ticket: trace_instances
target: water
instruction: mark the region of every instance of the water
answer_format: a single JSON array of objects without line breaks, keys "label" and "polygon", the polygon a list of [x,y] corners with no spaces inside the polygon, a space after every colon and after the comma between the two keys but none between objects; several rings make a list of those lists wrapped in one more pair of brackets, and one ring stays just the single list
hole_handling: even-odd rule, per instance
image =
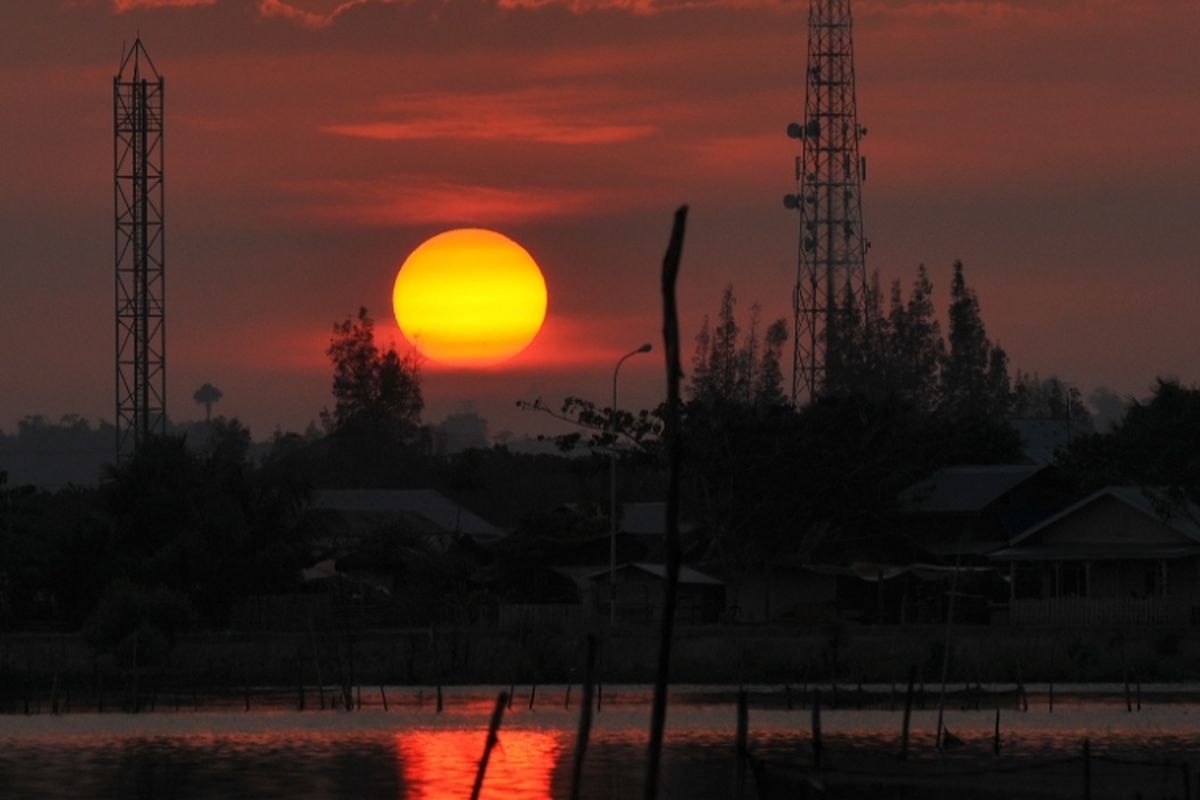
[{"label": "water", "polygon": [[[428,695],[418,704],[416,689],[389,688],[390,710],[374,705],[357,712],[270,710],[42,715],[0,716],[0,797],[189,798],[385,798],[421,800],[470,797],[496,689],[479,688],[448,691],[445,713],[437,714]],[[1081,740],[1090,739],[1094,797],[1182,797],[1182,763],[1194,758],[1200,767],[1200,706],[1191,701],[1155,704],[1132,714],[1111,694],[1062,697],[1052,714],[1036,695],[1029,712],[1001,710],[1002,754],[992,755],[994,710],[947,711],[946,725],[964,744],[941,755],[934,748],[935,710],[914,711],[909,762],[896,761],[901,713],[887,710],[824,710],[822,720],[828,771],[816,777],[837,795],[855,797],[866,783],[885,788],[904,780],[921,789],[916,796],[988,796],[990,790],[1008,797],[1078,794],[1082,773]],[[529,710],[527,689],[507,713],[488,770],[482,797],[497,800],[567,798],[578,715],[578,686],[570,709],[563,709],[564,686],[539,689],[535,709]],[[709,800],[734,797],[736,713],[728,691],[698,689],[677,695],[669,711],[661,797]],[[621,687],[619,693],[606,692],[604,709],[595,717],[584,777],[584,798],[610,800],[640,796],[649,717],[649,689]],[[750,750],[765,767],[760,776],[763,795],[794,797],[812,757],[809,710],[786,710],[774,695],[759,693],[750,712]],[[760,797],[753,780],[747,780],[746,798]]]}]

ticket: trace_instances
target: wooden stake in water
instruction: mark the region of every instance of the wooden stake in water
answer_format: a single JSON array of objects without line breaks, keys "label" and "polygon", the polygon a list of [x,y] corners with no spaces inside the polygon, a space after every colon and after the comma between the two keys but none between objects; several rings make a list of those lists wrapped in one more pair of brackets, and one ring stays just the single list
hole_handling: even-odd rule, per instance
[{"label": "wooden stake in water", "polygon": [[1132,703],[1130,683],[1128,673],[1127,669],[1124,673],[1124,687],[1126,707],[1127,707],[1127,712],[1132,712]]},{"label": "wooden stake in water", "polygon": [[571,691],[572,687],[570,683],[567,683],[564,701],[564,709],[569,709],[570,705]]},{"label": "wooden stake in water", "polygon": [[820,695],[819,690],[814,689],[813,693],[811,726],[813,761],[813,768],[819,770],[822,768],[822,748],[820,705]]},{"label": "wooden stake in water", "polygon": [[528,709],[533,712],[534,708],[537,685],[535,683],[531,685],[531,692],[528,705]]},{"label": "wooden stake in water", "polygon": [[380,685],[381,698],[384,712],[387,712],[389,708],[388,703],[385,687],[382,685]]},{"label": "wooden stake in water", "polygon": [[492,716],[489,724],[488,735],[483,753],[481,757],[470,800],[478,800],[481,792],[491,752],[498,739],[498,732],[508,701],[507,693],[501,692],[497,697]]},{"label": "wooden stake in water", "polygon": [[656,800],[664,731],[681,557],[679,514],[682,460],[680,378],[682,374],[676,294],[676,285],[681,259],[688,208],[682,205],[675,214],[667,250],[664,256],[661,277],[661,287],[663,299],[663,331],[667,387],[666,408],[662,438],[668,462],[668,485],[666,495],[665,534],[665,577],[662,595],[660,630],[644,788],[644,800]]},{"label": "wooden stake in water", "polygon": [[994,755],[999,755],[1001,745],[1000,722],[1000,709],[996,707],[995,714],[993,746],[993,751]]},{"label": "wooden stake in water", "polygon": [[586,640],[586,657],[582,688],[582,697],[576,743],[574,754],[570,796],[571,800],[579,800],[581,788],[583,765],[589,741],[592,709],[591,705],[597,645],[596,637],[590,634]]},{"label": "wooden stake in water", "polygon": [[951,578],[950,592],[943,649],[942,670],[936,733],[937,749],[941,749],[943,743],[944,715],[947,681],[952,647],[952,629],[955,607],[959,569],[961,558],[961,534]]},{"label": "wooden stake in water", "polygon": [[911,666],[907,686],[905,705],[902,722],[902,726],[901,747],[899,756],[900,760],[906,760],[909,743],[909,735],[911,718],[914,696],[914,686],[916,675],[916,666]]},{"label": "wooden stake in water", "polygon": [[1054,684],[1052,679],[1048,685],[1048,712],[1053,714],[1054,706]]},{"label": "wooden stake in water", "polygon": [[744,800],[745,794],[745,770],[748,757],[748,719],[747,698],[745,690],[741,689],[738,693],[737,706],[736,749],[735,786],[734,800]]},{"label": "wooden stake in water", "polygon": [[1090,741],[1085,738],[1083,742],[1082,750],[1083,772],[1083,800],[1091,800],[1091,779],[1090,760],[1091,756],[1090,751]]},{"label": "wooden stake in water", "polygon": [[1025,685],[1023,679],[1019,658],[1016,663],[1017,683],[1017,693],[1016,704],[1017,708],[1024,711],[1028,711],[1028,699]]},{"label": "wooden stake in water", "polygon": [[[439,683],[436,688],[436,713],[442,713],[444,707],[442,689],[441,685]],[[506,702],[507,699],[502,692],[501,697],[505,697]]]}]

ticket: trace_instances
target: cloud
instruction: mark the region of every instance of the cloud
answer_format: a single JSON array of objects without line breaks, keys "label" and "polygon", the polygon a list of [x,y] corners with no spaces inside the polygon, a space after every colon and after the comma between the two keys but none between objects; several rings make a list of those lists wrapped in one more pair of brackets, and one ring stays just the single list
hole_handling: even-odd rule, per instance
[{"label": "cloud", "polygon": [[113,8],[116,13],[125,13],[144,8],[159,8],[178,7],[182,8],[214,5],[218,0],[113,0]]},{"label": "cloud", "polygon": [[642,121],[609,119],[617,108],[629,109],[631,103],[640,98],[637,93],[612,87],[568,86],[551,89],[535,87],[516,91],[483,93],[416,93],[387,99],[383,104],[386,111],[399,115],[403,119],[329,125],[321,130],[344,136],[389,141],[420,140],[459,140],[514,141],[569,145],[614,144],[646,138],[658,130],[657,126]]},{"label": "cloud", "polygon": [[301,8],[294,2],[283,0],[258,0],[258,8],[262,16],[269,18],[280,18],[313,29],[322,29],[331,26],[339,16],[354,8],[372,3],[391,4],[394,0],[344,0],[333,4],[327,3],[322,5],[331,7],[323,11],[313,11]]},{"label": "cloud", "polygon": [[538,118],[515,115],[501,121],[427,120],[408,122],[379,122],[350,125],[334,125],[322,129],[328,132],[346,136],[387,141],[430,139],[516,140],[543,143],[576,145],[591,144],[612,144],[640,139],[650,135],[657,129],[653,126],[621,125],[608,125],[585,127],[553,124]]},{"label": "cloud", "polygon": [[319,181],[291,184],[286,186],[315,199],[287,215],[351,226],[364,227],[430,224],[495,225],[570,216],[595,215],[598,210],[617,205],[621,201],[611,191],[538,187],[501,187],[454,183],[449,181],[412,177],[404,180],[378,181]]},{"label": "cloud", "polygon": [[[855,6],[856,18],[859,22],[881,21],[907,21],[927,25],[949,24],[985,28],[1038,27],[1071,23],[1100,14],[1118,14],[1153,13],[1147,6],[1186,7],[1194,0],[1157,0],[1153,5],[1140,0],[1090,0],[1058,5],[1047,4],[1044,0],[860,0]],[[645,16],[712,9],[739,10],[760,10],[799,14],[807,11],[808,3],[803,0],[493,0],[496,7],[510,11],[562,8],[578,15],[600,12],[622,12],[636,16]],[[261,17],[287,21],[316,31],[330,27],[345,13],[363,6],[399,4],[399,0],[253,0]],[[215,5],[219,0],[110,0],[116,13],[126,13],[137,9],[198,7]]]}]

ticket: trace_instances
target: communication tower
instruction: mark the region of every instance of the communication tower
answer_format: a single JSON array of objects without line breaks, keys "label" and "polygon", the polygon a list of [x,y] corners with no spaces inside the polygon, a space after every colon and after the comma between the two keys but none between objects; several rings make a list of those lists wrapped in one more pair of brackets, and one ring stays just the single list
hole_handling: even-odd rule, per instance
[{"label": "communication tower", "polygon": [[851,0],[810,0],[804,122],[788,125],[788,136],[802,141],[802,155],[795,160],[795,174],[799,192],[785,197],[785,207],[799,212],[800,224],[798,274],[793,296],[795,317],[792,402],[799,402],[802,396],[813,399],[825,389],[829,366],[837,354],[830,351],[838,346],[838,329],[847,298],[861,309],[866,286],[865,254],[870,245],[863,233],[861,189],[867,166],[859,154],[859,142],[866,132],[857,119],[853,49]]},{"label": "communication tower", "polygon": [[163,135],[164,82],[138,37],[123,57],[117,75],[113,78],[116,344],[116,458],[119,463],[151,436],[166,433],[164,264],[165,260],[164,210]]}]

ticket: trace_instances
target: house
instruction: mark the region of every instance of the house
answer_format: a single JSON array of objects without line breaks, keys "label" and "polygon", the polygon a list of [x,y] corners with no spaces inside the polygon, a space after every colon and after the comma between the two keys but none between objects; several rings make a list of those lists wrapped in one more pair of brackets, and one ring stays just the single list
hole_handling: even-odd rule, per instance
[{"label": "house", "polygon": [[[876,531],[863,532],[854,548],[846,549],[842,557],[806,565],[812,576],[805,582],[825,595],[824,610],[835,609],[840,617],[870,623],[928,623],[944,621],[951,610],[950,598],[953,594],[955,621],[984,623],[989,621],[991,607],[1007,600],[1006,584],[986,554],[1008,545],[1014,536],[1069,503],[1070,496],[1053,468],[1037,464],[965,465],[940,469],[902,491],[898,497],[899,513]],[[809,602],[810,614],[820,606]],[[819,576],[825,584],[811,583]]]},{"label": "house", "polygon": [[315,493],[312,506],[303,522],[316,548],[314,563],[305,573],[306,584],[314,591],[323,589],[336,593],[339,606],[353,605],[365,624],[425,624],[430,621],[467,622],[476,620],[486,611],[480,607],[482,591],[470,581],[471,576],[492,557],[487,548],[505,535],[502,530],[434,490],[322,490]]},{"label": "house", "polygon": [[987,564],[986,554],[1009,544],[1014,536],[1070,503],[1070,496],[1051,466],[1019,464],[1014,465],[973,465],[944,468],[904,490],[899,497],[901,512],[896,522],[896,532],[933,557],[949,563]]},{"label": "house", "polygon": [[482,544],[493,542],[505,534],[498,528],[435,490],[320,490],[315,493],[312,506],[317,511],[335,512],[346,518],[353,518],[361,522],[377,521],[386,523],[389,519],[404,518],[417,522],[427,535],[439,540],[464,535]]},{"label": "house", "polygon": [[[651,622],[660,619],[666,578],[666,565],[658,562],[628,562],[617,564],[615,573],[615,599],[617,621],[626,623]],[[676,599],[677,621],[687,623],[713,623],[719,620],[725,606],[725,585],[723,581],[687,566],[680,566]],[[609,578],[614,575],[607,567],[560,567],[555,570],[574,579],[579,587],[583,605],[595,608],[605,620],[609,617],[612,592]]]},{"label": "house", "polygon": [[1164,505],[1141,489],[1125,486],[1110,486],[1095,492],[1025,530],[1008,545],[990,553],[989,559],[1007,573],[1010,596],[1007,615],[1012,624],[1091,625],[1147,624],[1197,624],[1200,620],[1200,509],[1193,506],[1164,513]]}]

